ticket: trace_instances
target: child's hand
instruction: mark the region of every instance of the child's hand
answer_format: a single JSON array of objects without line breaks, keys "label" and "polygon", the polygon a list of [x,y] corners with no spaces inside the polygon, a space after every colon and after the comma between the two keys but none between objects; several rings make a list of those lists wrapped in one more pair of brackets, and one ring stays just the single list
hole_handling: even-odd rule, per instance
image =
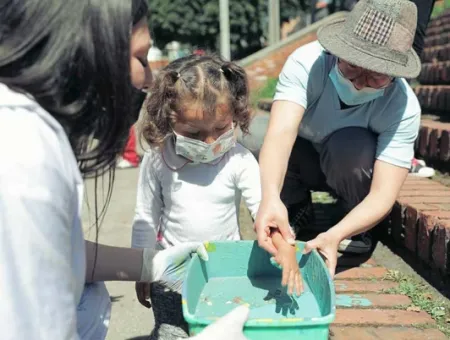
[{"label": "child's hand", "polygon": [[274,261],[282,268],[282,286],[288,286],[288,290],[289,296],[293,294],[295,289],[296,296],[300,296],[303,291],[303,282],[300,271],[296,256],[296,248],[286,243],[283,246],[279,247],[277,255],[274,257]]},{"label": "child's hand", "polygon": [[284,239],[279,231],[275,229],[272,229],[271,235],[273,243],[277,250],[276,257],[272,258],[274,262],[280,266],[283,272],[282,275],[282,286],[288,286],[288,294],[292,296],[294,289],[298,297],[303,291],[303,283],[299,266],[297,262],[296,253],[296,245],[291,245],[287,242]]},{"label": "child's hand", "polygon": [[150,283],[146,282],[136,282],[135,287],[136,293],[138,300],[143,306],[147,308],[151,308],[151,303],[149,302],[150,296]]}]

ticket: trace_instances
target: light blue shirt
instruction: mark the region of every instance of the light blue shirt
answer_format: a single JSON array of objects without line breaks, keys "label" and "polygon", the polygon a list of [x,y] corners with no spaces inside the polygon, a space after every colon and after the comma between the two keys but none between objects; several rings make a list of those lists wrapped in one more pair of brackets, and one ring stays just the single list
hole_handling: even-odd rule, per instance
[{"label": "light blue shirt", "polygon": [[376,159],[401,167],[409,168],[414,154],[414,143],[417,137],[420,124],[420,117],[421,109],[417,98],[407,82],[402,78],[397,78],[385,91],[383,96],[361,105],[343,109],[341,107],[338,95],[328,74],[336,62],[336,57],[326,53],[317,40],[299,48],[289,56],[279,77],[274,100],[282,100],[296,103],[305,108],[305,113],[299,128],[299,136],[311,141],[318,149],[325,138],[335,131],[347,127],[361,127],[369,129],[378,135],[376,155]]}]

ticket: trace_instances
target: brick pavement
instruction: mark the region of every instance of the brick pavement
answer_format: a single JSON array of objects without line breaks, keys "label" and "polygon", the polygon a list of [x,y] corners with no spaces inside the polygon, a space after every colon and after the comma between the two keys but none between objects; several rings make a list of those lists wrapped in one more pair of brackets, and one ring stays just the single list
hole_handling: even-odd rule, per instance
[{"label": "brick pavement", "polygon": [[[412,311],[407,309],[411,305],[411,301],[407,296],[398,294],[389,294],[388,291],[398,287],[398,283],[385,279],[387,272],[386,268],[380,266],[372,259],[353,257],[349,258],[341,258],[335,282],[337,310],[336,318],[330,329],[330,340],[346,340],[350,339],[367,340],[383,339],[396,340],[443,340],[448,338],[436,328],[435,321],[424,311]],[[359,262],[359,266],[354,267]]]}]

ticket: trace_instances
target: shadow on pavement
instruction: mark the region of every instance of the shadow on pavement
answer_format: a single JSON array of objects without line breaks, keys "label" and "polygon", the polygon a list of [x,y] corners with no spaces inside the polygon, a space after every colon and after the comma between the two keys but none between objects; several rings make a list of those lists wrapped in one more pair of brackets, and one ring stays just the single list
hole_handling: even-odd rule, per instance
[{"label": "shadow on pavement", "polygon": [[110,299],[112,303],[118,302],[125,296],[123,295],[119,295],[117,296],[110,296]]}]

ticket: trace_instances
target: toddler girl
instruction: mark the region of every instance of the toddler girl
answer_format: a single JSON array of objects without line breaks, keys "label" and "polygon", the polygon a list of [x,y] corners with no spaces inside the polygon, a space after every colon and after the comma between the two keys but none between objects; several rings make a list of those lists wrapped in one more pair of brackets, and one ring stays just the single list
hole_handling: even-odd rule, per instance
[{"label": "toddler girl", "polygon": [[[235,126],[247,133],[250,117],[247,79],[243,68],[211,56],[190,56],[174,61],[160,72],[152,87],[142,128],[143,135],[150,148],[145,154],[141,166],[138,187],[136,212],[133,225],[132,246],[139,248],[155,247],[159,250],[189,241],[240,240],[238,214],[241,195],[254,218],[261,198],[258,162],[249,151],[235,142]],[[147,300],[150,296],[155,318],[155,327],[150,339],[175,339],[187,336],[187,325],[182,317],[180,291],[182,283],[168,288],[161,283],[152,284],[136,283],[136,290],[139,301],[148,308],[150,304]]]}]

